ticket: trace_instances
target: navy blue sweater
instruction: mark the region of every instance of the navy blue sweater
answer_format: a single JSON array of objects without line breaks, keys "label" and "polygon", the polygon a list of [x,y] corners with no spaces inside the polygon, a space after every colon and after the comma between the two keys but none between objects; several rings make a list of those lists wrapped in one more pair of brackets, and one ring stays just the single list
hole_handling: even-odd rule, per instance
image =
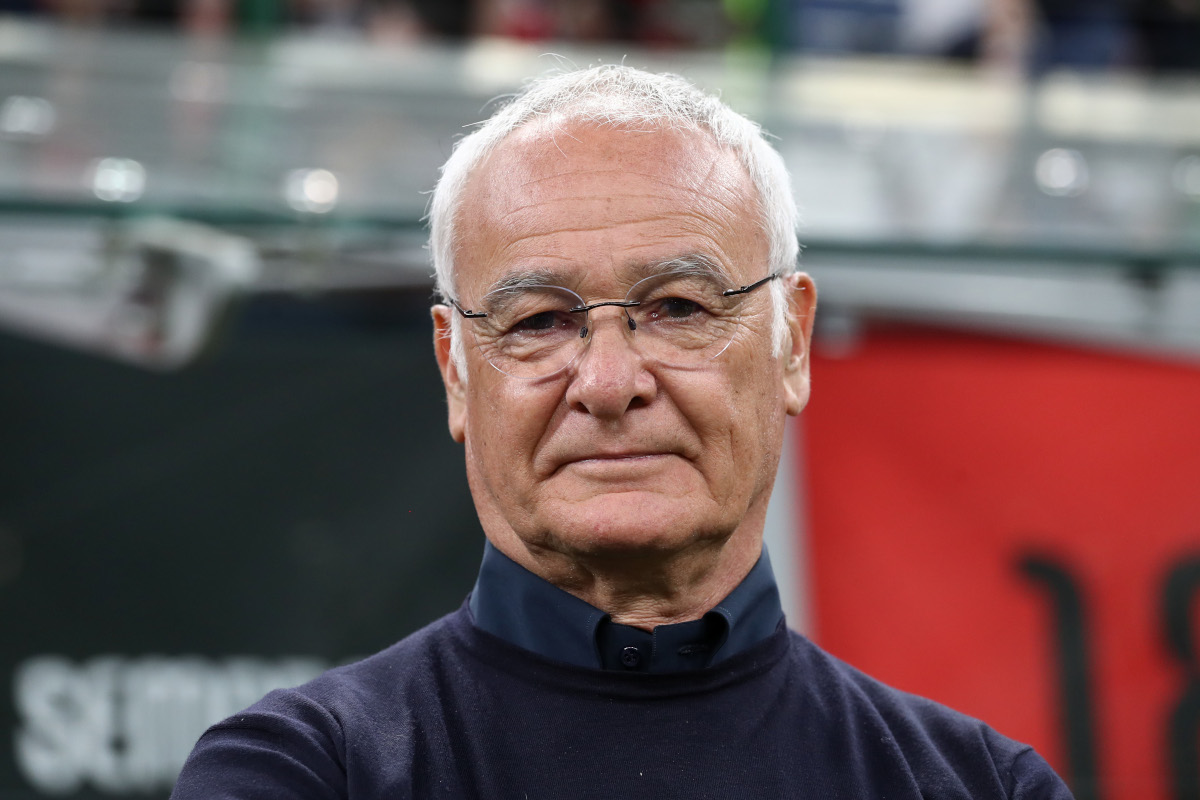
[{"label": "navy blue sweater", "polygon": [[782,626],[764,642],[713,667],[693,672],[656,675],[595,670],[551,661],[477,629],[465,607],[369,659],[331,671],[300,688],[273,692],[248,710],[213,727],[201,738],[175,786],[175,800],[216,800],[226,798],[387,800],[406,798],[732,798],[901,799],[1070,798],[1070,794],[1048,765],[1029,747],[1004,738],[980,722],[923,699],[893,690],[846,665]]}]

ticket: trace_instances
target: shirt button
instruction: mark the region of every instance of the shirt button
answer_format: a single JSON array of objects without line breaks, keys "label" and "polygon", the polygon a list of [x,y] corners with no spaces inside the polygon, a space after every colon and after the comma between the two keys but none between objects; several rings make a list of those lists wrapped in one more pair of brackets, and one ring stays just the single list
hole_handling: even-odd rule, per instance
[{"label": "shirt button", "polygon": [[634,646],[628,646],[623,649],[620,657],[623,665],[627,668],[632,669],[637,667],[641,660],[641,654],[638,648]]}]

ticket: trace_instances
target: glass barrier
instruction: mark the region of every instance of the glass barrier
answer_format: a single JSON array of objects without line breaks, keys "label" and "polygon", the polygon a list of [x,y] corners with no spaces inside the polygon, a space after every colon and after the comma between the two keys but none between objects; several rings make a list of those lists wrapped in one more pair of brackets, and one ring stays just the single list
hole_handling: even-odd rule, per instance
[{"label": "glass barrier", "polygon": [[[946,315],[1010,327],[1030,325],[1029,307],[1039,308],[1037,333],[1079,328],[1086,339],[1114,328],[1121,340],[1165,340],[1200,350],[1200,308],[1194,283],[1200,256],[1200,83],[1196,79],[1053,71],[1032,82],[1011,71],[907,58],[831,59],[747,51],[627,51],[612,45],[565,45],[549,56],[544,46],[487,38],[451,46],[419,41],[387,46],[353,38],[308,35],[237,39],[52,25],[12,19],[0,23],[0,241],[0,319],[66,341],[104,341],[108,350],[145,361],[149,351],[112,343],[150,323],[141,304],[116,301],[96,286],[185,285],[198,294],[188,306],[218,312],[224,293],[431,285],[422,225],[428,194],[456,140],[529,77],[559,67],[618,61],[680,74],[715,91],[770,131],[791,170],[804,221],[805,264],[822,279],[825,308],[942,320]],[[183,269],[151,280],[145,229],[160,218],[209,227],[215,240],[241,236],[253,252],[253,278],[227,287],[222,266],[202,281]],[[78,328],[79,313],[56,310],[65,292],[77,302],[103,306],[120,331]],[[203,348],[203,337],[177,335],[176,348],[148,361],[175,366]],[[1098,275],[1123,311],[1081,301]],[[1013,283],[944,282],[947,273],[999,278]],[[188,243],[170,258],[191,263]],[[891,281],[930,289],[897,292]],[[177,297],[166,290],[138,297]]]},{"label": "glass barrier", "polygon": [[94,29],[69,29],[9,20],[0,31],[0,210],[70,216],[164,214],[223,225],[302,224],[346,227],[412,227],[423,217],[427,193],[456,138],[528,77],[562,65],[624,60],[650,69],[675,71],[715,90],[774,134],[793,174],[806,221],[804,240],[860,245],[979,244],[1200,253],[1200,87],[1196,80],[1052,72],[1034,84],[988,69],[891,58],[853,61],[715,52],[634,52],[574,45],[552,57],[541,46],[486,39],[451,48],[422,42],[388,47],[352,40],[306,37],[237,41]]}]

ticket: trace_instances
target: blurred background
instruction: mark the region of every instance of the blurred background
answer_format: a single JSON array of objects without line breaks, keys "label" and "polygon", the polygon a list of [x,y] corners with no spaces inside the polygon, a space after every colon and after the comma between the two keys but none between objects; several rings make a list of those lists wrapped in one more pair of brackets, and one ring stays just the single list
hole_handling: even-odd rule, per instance
[{"label": "blurred background", "polygon": [[207,724],[332,665],[374,652],[459,605],[472,586],[482,544],[431,353],[431,277],[422,222],[429,190],[457,138],[532,74],[611,61],[682,74],[764,125],[789,164],[804,217],[802,262],[820,288],[812,406],[791,429],[767,534],[792,626],[876,676],[981,716],[1008,735],[1035,743],[1084,798],[1200,798],[1200,601],[1200,0],[0,0],[0,799],[165,797],[191,744]]}]

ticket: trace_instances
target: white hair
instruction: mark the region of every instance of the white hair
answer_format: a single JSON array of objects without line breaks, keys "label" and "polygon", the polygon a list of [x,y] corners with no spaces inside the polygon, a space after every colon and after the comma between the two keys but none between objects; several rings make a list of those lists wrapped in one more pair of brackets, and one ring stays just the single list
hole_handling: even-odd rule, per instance
[{"label": "white hair", "polygon": [[[534,119],[554,124],[585,123],[615,128],[691,130],[706,133],[731,152],[746,169],[758,194],[759,222],[768,238],[768,271],[787,275],[795,272],[798,253],[797,233],[798,215],[788,172],[779,153],[768,143],[760,126],[677,75],[650,73],[623,65],[607,65],[535,78],[507,104],[457,144],[443,167],[429,207],[430,243],[437,290],[442,297],[455,297],[454,256],[458,242],[457,225],[465,189],[472,171],[511,133]],[[778,279],[770,284],[773,307],[772,347],[778,355],[787,336],[787,287]],[[458,365],[463,365],[463,348],[457,315],[452,315],[452,355]]]}]

